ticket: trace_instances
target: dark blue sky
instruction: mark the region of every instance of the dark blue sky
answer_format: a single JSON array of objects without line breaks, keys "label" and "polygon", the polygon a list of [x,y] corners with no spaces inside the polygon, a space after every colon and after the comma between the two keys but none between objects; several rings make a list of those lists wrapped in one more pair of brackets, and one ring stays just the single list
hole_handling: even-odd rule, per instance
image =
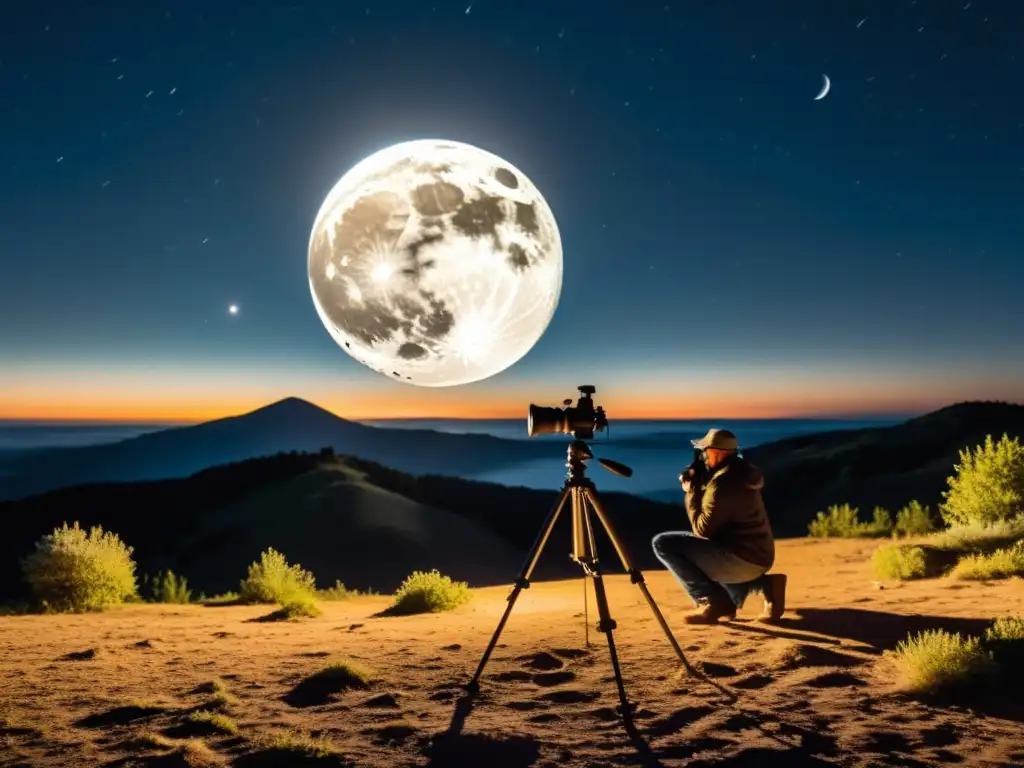
[{"label": "dark blue sky", "polygon": [[[593,380],[625,411],[667,415],[914,409],[970,397],[1020,399],[1024,390],[1022,287],[1024,283],[1024,5],[1011,2],[814,1],[572,2],[386,2],[126,2],[22,2],[0,29],[0,416],[208,414],[296,393],[351,415],[447,414],[471,401],[479,411],[520,413],[529,399],[571,397],[575,384]],[[316,317],[305,272],[309,229],[327,190],[357,161],[388,144],[423,136],[473,143],[508,159],[537,183],[557,217],[566,258],[561,303],[547,332],[525,359],[494,379],[454,390],[423,390],[387,380],[342,354]],[[815,102],[823,73],[833,80],[830,95]]]}]

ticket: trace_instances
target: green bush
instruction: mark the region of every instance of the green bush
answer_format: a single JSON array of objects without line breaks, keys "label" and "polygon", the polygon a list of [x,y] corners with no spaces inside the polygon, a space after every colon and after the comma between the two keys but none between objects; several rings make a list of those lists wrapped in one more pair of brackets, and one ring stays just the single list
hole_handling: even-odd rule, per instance
[{"label": "green bush", "polygon": [[956,474],[947,479],[948,490],[943,492],[943,513],[945,518],[955,524],[988,524],[1014,519],[1024,514],[1024,448],[1017,438],[1010,439],[1005,433],[999,441],[994,441],[991,435],[973,451],[969,449],[960,451],[960,463],[954,466]]},{"label": "green bush", "polygon": [[136,595],[135,563],[132,558],[133,549],[125,545],[116,534],[104,531],[100,526],[95,526],[86,533],[77,522],[70,528],[66,522],[36,543],[36,550],[22,560],[23,576],[43,610],[58,611],[81,611],[100,610],[111,605],[119,604]]},{"label": "green bush", "polygon": [[239,593],[242,600],[253,603],[277,603],[282,605],[306,599],[311,600],[316,591],[314,575],[297,564],[289,565],[282,554],[271,548],[262,553],[260,561],[252,563],[249,567],[247,578],[241,582]]},{"label": "green bush", "polygon": [[412,614],[453,610],[469,601],[471,596],[467,583],[453,581],[450,577],[441,575],[436,569],[429,572],[416,571],[406,578],[395,594],[395,600],[389,611],[395,614]]},{"label": "green bush", "polygon": [[957,524],[929,539],[936,547],[962,553],[989,552],[1010,546],[1024,539],[1024,517],[990,524],[975,523],[971,524]]},{"label": "green bush", "polygon": [[958,562],[954,568],[952,574],[955,578],[970,580],[979,580],[1002,579],[1018,576],[1024,576],[1024,540],[1010,547],[999,549],[989,553],[976,553],[967,555]]},{"label": "green bush", "polygon": [[873,568],[877,578],[885,580],[907,580],[923,578],[928,574],[928,564],[925,551],[922,547],[914,546],[891,545],[880,547],[875,552],[873,558]]},{"label": "green bush", "polygon": [[881,537],[889,535],[893,528],[891,516],[888,511],[880,507],[874,509],[872,523],[859,521],[859,509],[848,504],[830,506],[826,512],[818,512],[815,520],[810,523],[808,530],[810,537],[831,538]]},{"label": "green bush", "polygon": [[192,594],[184,577],[180,577],[169,570],[157,574],[151,582],[151,601],[157,603],[180,604],[187,604],[191,602]]},{"label": "green bush", "polygon": [[908,690],[915,692],[933,692],[943,689],[965,685],[991,671],[993,664],[992,654],[983,646],[979,638],[962,636],[958,633],[951,633],[941,630],[929,630],[910,637],[898,644],[895,650],[885,652],[900,673]]},{"label": "green bush", "polygon": [[360,595],[359,591],[354,589],[350,589],[343,584],[340,580],[336,580],[335,585],[329,588],[317,590],[317,597],[322,600],[335,601],[347,600]]},{"label": "green bush", "polygon": [[927,535],[937,530],[939,526],[939,521],[935,519],[929,506],[921,504],[915,500],[910,502],[897,512],[896,521],[893,530],[893,535],[899,537],[911,537]]}]

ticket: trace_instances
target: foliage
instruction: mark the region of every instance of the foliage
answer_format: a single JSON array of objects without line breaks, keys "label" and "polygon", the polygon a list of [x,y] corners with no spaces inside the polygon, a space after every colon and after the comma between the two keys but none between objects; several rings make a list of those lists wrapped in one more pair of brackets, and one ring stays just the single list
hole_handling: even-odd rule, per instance
[{"label": "foliage", "polygon": [[449,611],[469,602],[471,595],[467,582],[454,582],[450,577],[441,575],[436,569],[428,572],[416,571],[407,577],[395,594],[395,600],[389,611],[395,614],[410,614]]},{"label": "foliage", "polygon": [[988,643],[1013,642],[1019,642],[1024,643],[1024,618],[1012,616],[1006,616],[998,618],[991,627],[986,631],[985,640]]},{"label": "foliage", "polygon": [[58,611],[79,611],[100,610],[108,606],[119,604],[136,594],[135,564],[132,558],[133,549],[122,542],[116,534],[104,531],[101,526],[94,526],[87,532],[76,522],[70,528],[66,522],[37,542],[35,551],[22,560],[23,576],[43,610]]},{"label": "foliage", "polygon": [[873,557],[873,568],[877,578],[888,580],[907,580],[923,578],[928,574],[928,564],[925,550],[919,546],[892,545],[880,547],[876,550]]},{"label": "foliage", "polygon": [[164,572],[157,572],[150,585],[152,603],[187,604],[191,602],[192,594],[185,578],[178,576],[169,570]]},{"label": "foliage", "polygon": [[204,594],[199,595],[197,602],[207,606],[213,606],[236,605],[244,602],[237,593],[231,591],[209,597]]},{"label": "foliage", "polygon": [[894,651],[888,651],[887,655],[901,674],[908,690],[916,692],[932,692],[965,684],[992,670],[993,661],[992,655],[982,644],[980,638],[963,636],[958,633],[950,633],[943,630],[928,630],[912,636],[898,644]]},{"label": "foliage", "polygon": [[1003,579],[1015,576],[1024,576],[1024,540],[1010,547],[1002,548],[990,553],[975,553],[966,556],[959,561],[953,570],[952,575],[956,578],[968,580],[978,580]]},{"label": "foliage", "polygon": [[207,727],[211,732],[232,735],[238,733],[238,727],[234,720],[224,714],[217,712],[200,710],[191,712],[188,716],[188,720],[193,724]]},{"label": "foliage", "polygon": [[1012,439],[1005,434],[996,442],[991,435],[973,451],[966,449],[960,451],[960,463],[954,466],[956,474],[947,479],[948,490],[943,492],[943,512],[946,519],[955,524],[988,524],[1014,519],[1024,514],[1024,447],[1016,437]]},{"label": "foliage", "polygon": [[263,621],[276,621],[293,620],[301,618],[311,618],[320,616],[322,612],[311,595],[298,594],[291,599],[281,604],[279,609],[258,620]]},{"label": "foliage", "polygon": [[319,589],[316,594],[319,599],[329,601],[338,601],[350,599],[361,595],[358,590],[348,588],[338,579],[334,586],[324,589]]},{"label": "foliage", "polygon": [[239,592],[242,600],[254,603],[277,603],[281,605],[306,600],[311,600],[316,591],[314,575],[297,564],[290,566],[282,553],[270,548],[262,553],[260,561],[252,563],[249,567],[247,578],[241,582]]},{"label": "foliage", "polygon": [[261,756],[267,760],[267,765],[279,765],[306,764],[307,761],[324,760],[326,764],[343,758],[343,754],[333,742],[325,738],[312,736],[298,732],[278,733],[257,742],[264,748]]},{"label": "foliage", "polygon": [[896,520],[893,530],[893,535],[897,537],[911,537],[927,535],[937,530],[940,524],[933,514],[929,506],[920,504],[917,500],[913,500],[897,512]]},{"label": "foliage", "polygon": [[938,548],[966,553],[979,552],[990,552],[1013,544],[1024,539],[1024,517],[990,524],[975,523],[969,524],[957,524],[931,538],[932,543]]},{"label": "foliage", "polygon": [[809,525],[808,532],[811,537],[828,538],[880,537],[889,535],[893,528],[893,523],[889,512],[879,506],[874,509],[872,522],[859,521],[859,509],[848,504],[830,506],[825,512],[819,511],[815,519]]},{"label": "foliage", "polygon": [[354,661],[339,661],[327,666],[308,678],[307,681],[329,681],[335,689],[340,690],[351,688],[362,689],[368,688],[375,679],[374,672]]}]

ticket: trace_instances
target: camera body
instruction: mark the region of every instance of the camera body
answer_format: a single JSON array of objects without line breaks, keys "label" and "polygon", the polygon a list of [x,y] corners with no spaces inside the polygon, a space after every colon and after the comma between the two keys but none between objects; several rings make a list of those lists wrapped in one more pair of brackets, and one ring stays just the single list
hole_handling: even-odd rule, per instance
[{"label": "camera body", "polygon": [[694,448],[694,457],[690,465],[685,468],[679,477],[680,482],[689,482],[692,487],[700,487],[705,484],[710,474],[703,449]]},{"label": "camera body", "polygon": [[580,396],[574,407],[571,399],[564,400],[562,408],[538,406],[533,404],[529,404],[527,429],[530,437],[547,434],[569,434],[579,440],[593,439],[595,431],[601,431],[607,428],[608,421],[603,407],[594,404],[592,396],[597,391],[594,385],[579,385]]}]

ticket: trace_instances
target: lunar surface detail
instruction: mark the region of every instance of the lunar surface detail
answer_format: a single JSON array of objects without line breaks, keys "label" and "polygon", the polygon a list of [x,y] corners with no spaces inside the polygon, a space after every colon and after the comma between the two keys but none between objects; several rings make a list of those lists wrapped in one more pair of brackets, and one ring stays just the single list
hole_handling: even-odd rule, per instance
[{"label": "lunar surface detail", "polygon": [[462,385],[491,377],[516,363],[534,346],[549,325],[560,298],[562,278],[562,246],[555,218],[540,192],[522,172],[498,156],[464,143],[440,140],[420,140],[398,144],[375,153],[349,170],[328,194],[316,218],[308,247],[308,274],[314,305],[329,334],[348,354],[371,369],[408,384],[429,387]]}]

